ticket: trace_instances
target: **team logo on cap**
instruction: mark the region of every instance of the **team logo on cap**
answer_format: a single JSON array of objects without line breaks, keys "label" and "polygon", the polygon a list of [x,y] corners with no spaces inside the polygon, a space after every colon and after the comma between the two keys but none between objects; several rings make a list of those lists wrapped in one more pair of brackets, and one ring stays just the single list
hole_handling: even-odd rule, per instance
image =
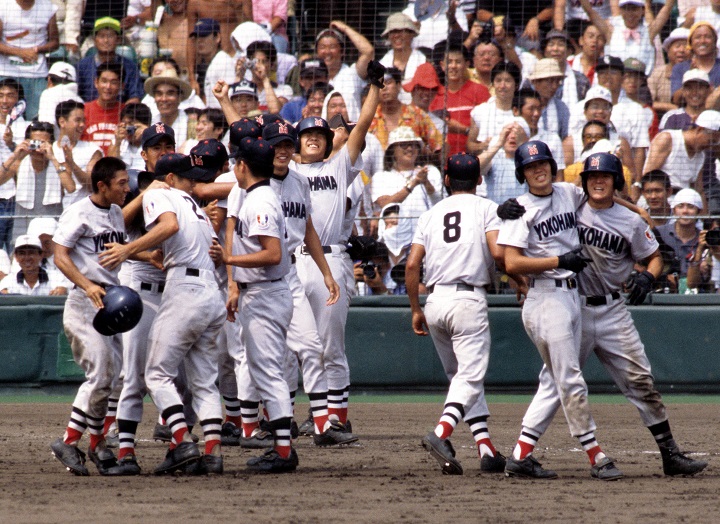
[{"label": "team logo on cap", "polygon": [[202,156],[194,154],[190,155],[191,160],[191,164],[194,166],[203,166],[203,161]]},{"label": "team logo on cap", "polygon": [[320,127],[324,127],[323,124],[323,120],[320,118],[315,118],[314,123],[314,125]]},{"label": "team logo on cap", "polygon": [[592,156],[590,163],[590,167],[594,168],[598,168],[600,165],[600,159],[598,156],[594,156],[593,158]]},{"label": "team logo on cap", "polygon": [[156,124],[155,125],[155,132],[159,134],[163,134],[166,132],[165,129],[165,125],[162,123],[158,123]]},{"label": "team logo on cap", "polygon": [[255,118],[255,122],[256,121],[258,125],[263,126],[264,124],[264,119],[262,113],[261,115],[257,115]]},{"label": "team logo on cap", "polygon": [[531,144],[533,145],[528,146],[528,154],[532,156],[540,154],[539,153],[537,147],[535,144]]},{"label": "team logo on cap", "polygon": [[288,134],[289,132],[288,128],[288,124],[284,123],[280,123],[279,125],[278,123],[278,133],[281,134]]}]

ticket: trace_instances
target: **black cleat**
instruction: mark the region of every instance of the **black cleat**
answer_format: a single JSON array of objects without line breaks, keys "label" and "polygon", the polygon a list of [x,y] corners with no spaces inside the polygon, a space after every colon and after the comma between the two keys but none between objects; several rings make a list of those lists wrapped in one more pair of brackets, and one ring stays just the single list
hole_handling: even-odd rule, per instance
[{"label": "black cleat", "polygon": [[487,454],[481,457],[480,462],[480,467],[481,471],[491,473],[500,473],[504,472],[506,465],[506,457],[497,451],[494,457]]},{"label": "black cleat", "polygon": [[558,477],[555,471],[543,469],[541,465],[531,454],[520,460],[515,460],[512,456],[507,458],[506,461],[505,473],[506,477],[519,477],[541,479],[554,479]]},{"label": "black cleat", "polygon": [[242,431],[233,423],[228,421],[222,425],[221,432],[221,446],[239,446],[242,435]]},{"label": "black cleat", "polygon": [[174,449],[168,450],[165,460],[153,471],[157,475],[172,473],[180,469],[186,464],[200,460],[201,454],[197,446],[194,442],[182,442]]},{"label": "black cleat", "polygon": [[613,459],[606,456],[591,467],[591,476],[600,480],[611,481],[622,479],[624,475],[615,465]]},{"label": "black cleat", "polygon": [[282,458],[275,449],[270,449],[260,456],[252,458],[247,461],[248,466],[251,471],[273,473],[282,473],[294,471],[297,467],[299,463],[298,457],[295,449],[291,449],[290,457],[286,458]]},{"label": "black cleat", "polygon": [[141,474],[141,469],[134,454],[130,454],[117,461],[117,465],[118,471],[117,475],[122,476],[133,476]]},{"label": "black cleat", "polygon": [[223,455],[209,455],[205,454],[197,461],[186,464],[183,468],[183,472],[190,475],[200,475],[215,474],[219,475],[223,474]]},{"label": "black cleat", "polygon": [[339,422],[334,420],[330,420],[330,426],[327,430],[320,434],[314,434],[313,438],[315,446],[331,446],[349,444],[357,441],[358,437],[347,431],[344,425]]},{"label": "black cleat", "polygon": [[455,451],[451,443],[448,439],[441,439],[433,432],[431,432],[422,439],[421,444],[436,460],[440,464],[443,474],[452,475],[463,475],[463,469],[459,461],[455,460]]},{"label": "black cleat", "polygon": [[53,454],[66,468],[70,472],[78,476],[88,476],[89,472],[85,466],[85,453],[80,450],[77,446],[64,443],[63,438],[59,438],[50,445]]},{"label": "black cleat", "polygon": [[661,447],[661,453],[662,457],[664,474],[669,476],[684,475],[693,475],[700,472],[707,467],[708,463],[705,461],[692,459],[681,452],[677,445],[669,449]]},{"label": "black cleat", "polygon": [[119,467],[116,457],[110,449],[105,447],[101,449],[96,449],[96,451],[88,450],[88,457],[96,466],[100,474],[104,476],[120,476],[124,474]]},{"label": "black cleat", "polygon": [[265,449],[274,445],[274,436],[269,432],[262,430],[256,432],[250,437],[241,437],[239,441],[240,447],[248,449]]},{"label": "black cleat", "polygon": [[153,435],[153,440],[168,443],[172,441],[172,434],[170,430],[169,426],[158,423],[156,423],[154,428]]}]

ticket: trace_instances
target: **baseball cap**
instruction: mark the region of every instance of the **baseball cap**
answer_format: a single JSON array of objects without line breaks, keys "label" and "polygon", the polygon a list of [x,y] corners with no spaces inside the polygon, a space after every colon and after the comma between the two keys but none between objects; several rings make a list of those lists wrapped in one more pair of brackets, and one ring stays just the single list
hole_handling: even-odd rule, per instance
[{"label": "baseball cap", "polygon": [[622,7],[628,5],[643,6],[644,8],[645,2],[642,0],[619,0],[619,7]]},{"label": "baseball cap", "polygon": [[160,122],[153,124],[144,130],[141,136],[141,149],[145,149],[157,144],[163,137],[169,137],[173,145],[175,145],[175,137],[174,130],[169,126]]},{"label": "baseball cap", "polygon": [[212,182],[219,170],[223,168],[229,157],[227,150],[221,142],[215,139],[207,139],[201,141],[190,150],[190,158],[193,165],[193,172],[196,176],[196,180],[203,182]]},{"label": "baseball cap", "polygon": [[711,85],[708,73],[699,69],[690,69],[684,73],[682,80],[682,85],[689,82],[703,82],[709,85]]},{"label": "baseball cap", "polygon": [[268,113],[266,114],[260,114],[253,117],[258,126],[262,129],[266,126],[272,123],[281,122],[281,123],[286,121],[278,114]]},{"label": "baseball cap", "polygon": [[252,166],[261,166],[272,169],[275,155],[275,149],[269,142],[261,138],[257,138],[246,137],[240,141],[233,158],[244,161]]},{"label": "baseball cap", "polygon": [[612,95],[610,91],[605,87],[597,85],[592,87],[587,91],[586,96],[584,100],[584,107],[586,108],[588,103],[593,100],[598,99],[604,100],[612,105]]},{"label": "baseball cap", "polygon": [[681,204],[689,204],[694,206],[698,208],[699,210],[703,208],[702,199],[701,195],[693,189],[689,188],[682,189],[672,197],[672,206],[673,208]]},{"label": "baseball cap", "polygon": [[121,34],[121,26],[120,22],[116,19],[108,16],[97,19],[94,24],[93,33],[96,34],[99,30],[107,28],[114,30],[116,33]]},{"label": "baseball cap", "polygon": [[403,89],[408,92],[411,92],[417,86],[423,87],[427,89],[440,89],[441,85],[434,67],[431,63],[426,62],[418,66],[411,81],[403,84]]},{"label": "baseball cap", "polygon": [[308,59],[300,62],[300,67],[299,74],[302,78],[306,77],[329,76],[329,72],[327,67],[324,61],[317,59]]},{"label": "baseball cap", "polygon": [[262,136],[262,132],[259,126],[255,120],[246,118],[241,118],[241,119],[231,124],[230,129],[230,143],[236,147],[244,138],[250,137],[253,138],[258,138]]},{"label": "baseball cap", "polygon": [[529,80],[538,80],[542,79],[564,77],[565,75],[560,69],[559,65],[556,59],[552,58],[544,58],[537,61],[532,73],[528,77]]},{"label": "baseball cap", "polygon": [[25,234],[27,235],[22,235],[18,236],[15,242],[15,249],[22,247],[29,246],[34,247],[42,251],[42,246],[40,241],[38,237],[29,235]]},{"label": "baseball cap", "polygon": [[200,173],[194,170],[194,166],[190,157],[179,153],[171,153],[161,156],[158,160],[155,167],[155,178],[160,179],[171,173],[179,176],[193,180],[199,180]]},{"label": "baseball cap", "polygon": [[560,38],[565,40],[567,44],[571,43],[570,37],[565,30],[550,29],[542,40],[541,44],[541,48],[544,50],[550,40],[556,38]]},{"label": "baseball cap", "polygon": [[44,234],[52,236],[55,234],[58,225],[56,219],[49,217],[36,217],[30,221],[27,231],[27,234],[31,236],[35,236],[39,237]]},{"label": "baseball cap", "polygon": [[705,110],[698,116],[695,122],[695,126],[714,131],[720,131],[720,112],[713,110]]},{"label": "baseball cap", "polygon": [[283,122],[274,122],[263,127],[262,138],[271,145],[274,146],[279,143],[286,140],[290,140],[297,146],[297,133],[295,128],[290,124]]},{"label": "baseball cap", "polygon": [[623,63],[624,68],[624,72],[632,72],[639,73],[645,75],[646,64],[636,58],[627,58]]},{"label": "baseball cap", "polygon": [[446,174],[451,178],[458,180],[474,180],[478,178],[480,174],[480,167],[479,162],[476,156],[465,153],[458,153],[450,157],[447,165]]},{"label": "baseball cap", "polygon": [[675,42],[679,40],[686,40],[689,38],[690,32],[688,28],[678,27],[671,32],[667,38],[663,41],[662,45],[663,49],[667,52],[670,46]]},{"label": "baseball cap", "polygon": [[215,34],[220,32],[220,26],[218,22],[214,19],[210,18],[202,18],[197,20],[190,35],[191,36],[205,37],[210,35]]},{"label": "baseball cap", "polygon": [[256,89],[256,84],[247,80],[243,80],[243,81],[232,84],[229,87],[229,91],[228,96],[232,99],[233,97],[245,94],[246,95],[251,95],[257,99],[258,97]]},{"label": "baseball cap", "polygon": [[596,72],[605,69],[616,69],[623,72],[625,68],[623,62],[620,58],[612,56],[605,55],[599,59],[595,68]]},{"label": "baseball cap", "polygon": [[48,71],[48,75],[53,75],[63,79],[67,81],[76,82],[76,71],[74,67],[70,64],[65,62],[60,61],[53,64]]}]

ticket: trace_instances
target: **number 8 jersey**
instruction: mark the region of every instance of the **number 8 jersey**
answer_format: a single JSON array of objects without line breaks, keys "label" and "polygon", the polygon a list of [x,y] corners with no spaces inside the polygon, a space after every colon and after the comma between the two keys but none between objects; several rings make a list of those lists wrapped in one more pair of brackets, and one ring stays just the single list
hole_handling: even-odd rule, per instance
[{"label": "number 8 jersey", "polygon": [[431,209],[420,216],[412,243],[422,245],[425,250],[425,285],[463,283],[477,287],[483,287],[491,282],[490,271],[495,265],[487,244],[486,232],[499,230],[501,222],[496,213],[497,204],[484,198],[469,194],[457,194],[440,201]]}]

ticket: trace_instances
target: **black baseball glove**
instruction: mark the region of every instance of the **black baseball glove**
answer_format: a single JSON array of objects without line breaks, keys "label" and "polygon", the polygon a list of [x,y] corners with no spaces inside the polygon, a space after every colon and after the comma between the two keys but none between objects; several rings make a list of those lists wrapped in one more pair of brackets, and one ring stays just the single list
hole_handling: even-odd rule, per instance
[{"label": "black baseball glove", "polygon": [[517,219],[523,216],[526,210],[522,204],[521,206],[515,198],[510,199],[506,200],[503,204],[499,205],[496,211],[498,217],[503,220],[510,220]]},{"label": "black baseball glove", "polygon": [[381,89],[384,88],[384,77],[386,69],[378,60],[373,60],[368,63],[367,69],[367,79],[370,84],[376,86]]},{"label": "black baseball glove", "polygon": [[635,275],[629,283],[628,287],[629,295],[627,301],[628,304],[633,305],[639,305],[643,303],[648,293],[652,290],[655,278],[649,271],[644,271]]},{"label": "black baseball glove", "polygon": [[576,273],[580,273],[592,260],[581,255],[582,248],[578,247],[578,248],[559,256],[558,269],[567,269]]}]

